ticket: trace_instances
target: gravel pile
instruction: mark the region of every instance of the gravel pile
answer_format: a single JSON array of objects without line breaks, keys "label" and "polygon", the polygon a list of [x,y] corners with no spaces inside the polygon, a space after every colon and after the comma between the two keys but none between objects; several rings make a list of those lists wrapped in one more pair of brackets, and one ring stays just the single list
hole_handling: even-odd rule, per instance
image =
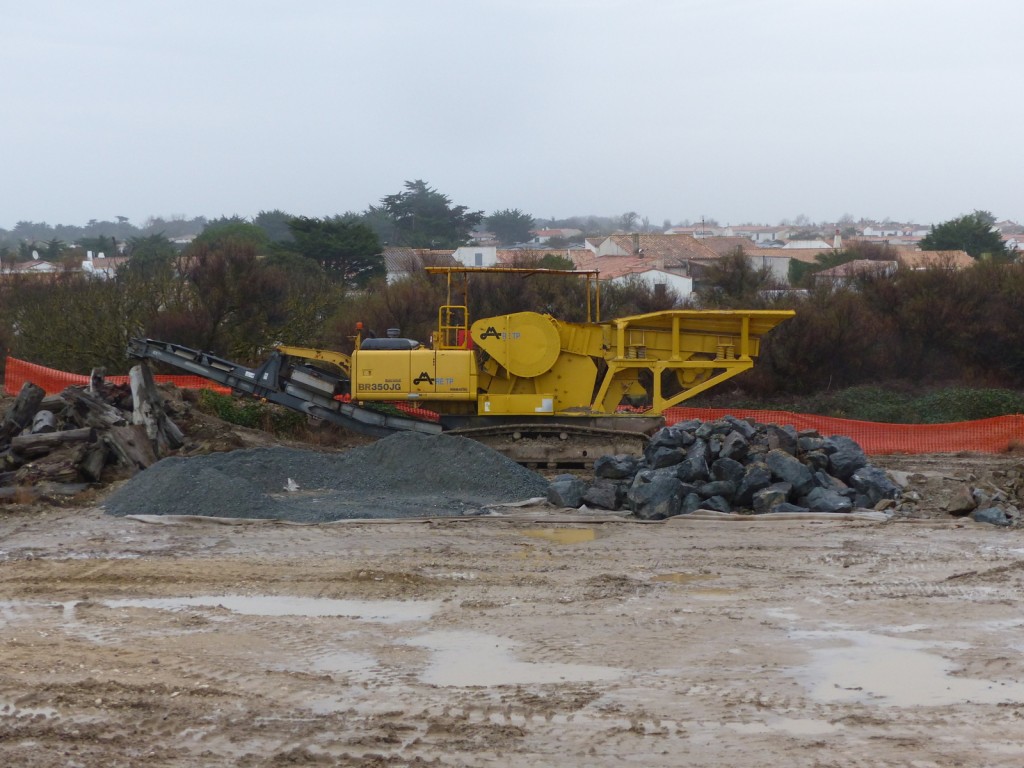
[{"label": "gravel pile", "polygon": [[339,455],[282,447],[242,450],[189,458],[166,458],[132,478],[108,497],[104,504],[107,514],[121,516],[130,514],[189,515],[243,518],[268,518],[302,522],[326,522],[340,519],[427,516],[455,516],[476,513],[484,506],[546,495],[547,480],[476,441],[456,436],[400,433]]}]

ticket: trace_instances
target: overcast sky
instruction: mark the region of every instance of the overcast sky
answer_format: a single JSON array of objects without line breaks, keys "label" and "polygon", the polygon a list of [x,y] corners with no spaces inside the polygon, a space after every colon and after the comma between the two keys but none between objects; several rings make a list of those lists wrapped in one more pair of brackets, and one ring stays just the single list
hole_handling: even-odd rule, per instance
[{"label": "overcast sky", "polygon": [[817,222],[852,216],[934,223],[977,209],[1024,221],[1024,4],[1018,0],[220,0],[0,1],[0,228],[23,220],[72,224],[124,215],[140,226],[148,217],[248,215],[275,208],[311,217],[361,210],[419,178],[473,210],[519,209],[538,217],[638,213],[657,225],[705,216],[726,223],[776,223],[802,214]]}]

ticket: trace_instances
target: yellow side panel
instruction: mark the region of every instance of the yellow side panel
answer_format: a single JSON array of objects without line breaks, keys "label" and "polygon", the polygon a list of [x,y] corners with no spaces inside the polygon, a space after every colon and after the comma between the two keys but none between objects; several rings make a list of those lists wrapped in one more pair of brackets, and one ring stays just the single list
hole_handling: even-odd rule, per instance
[{"label": "yellow side panel", "polygon": [[547,316],[532,312],[521,312],[507,315],[480,319],[473,323],[471,330],[474,343],[492,357],[512,375],[523,377],[534,377],[550,369],[557,359],[560,351],[559,336],[553,320]]},{"label": "yellow side panel", "polygon": [[520,395],[481,395],[478,399],[478,415],[539,415],[550,414],[554,412],[554,397],[550,394],[524,394]]},{"label": "yellow side panel", "polygon": [[468,400],[475,400],[477,395],[477,369],[475,355],[472,350],[439,350],[434,353],[436,357],[435,370],[435,391],[439,394],[447,393],[454,394],[464,394]]},{"label": "yellow side panel", "polygon": [[398,350],[359,350],[353,355],[352,376],[352,393],[354,398],[362,400],[388,400],[405,399],[411,385],[410,364],[410,352]]},{"label": "yellow side panel", "polygon": [[554,395],[556,412],[588,405],[593,397],[598,367],[590,357],[563,352],[551,370],[535,378],[535,391],[550,392]]},{"label": "yellow side panel", "polygon": [[376,401],[413,400],[458,400],[475,401],[477,396],[476,371],[473,353],[468,350],[443,350],[417,349],[413,350],[359,350],[353,355],[352,376],[352,392],[355,399]]}]

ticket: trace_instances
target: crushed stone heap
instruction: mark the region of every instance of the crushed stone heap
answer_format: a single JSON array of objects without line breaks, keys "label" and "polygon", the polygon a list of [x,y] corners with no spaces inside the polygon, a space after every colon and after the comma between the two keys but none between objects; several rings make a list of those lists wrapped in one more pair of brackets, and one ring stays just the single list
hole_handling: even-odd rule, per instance
[{"label": "crushed stone heap", "polygon": [[108,497],[103,505],[108,514],[194,515],[239,518],[264,518],[303,522],[327,522],[340,519],[427,516],[454,516],[477,513],[481,507],[546,495],[548,481],[480,443],[459,436],[400,433],[344,453],[329,453],[280,447],[242,450],[188,458],[168,457],[132,478]]}]

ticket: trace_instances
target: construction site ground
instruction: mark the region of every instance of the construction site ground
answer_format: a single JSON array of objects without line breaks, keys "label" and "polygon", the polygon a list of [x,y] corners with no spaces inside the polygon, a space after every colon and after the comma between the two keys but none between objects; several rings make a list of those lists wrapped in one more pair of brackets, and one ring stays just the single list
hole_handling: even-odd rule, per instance
[{"label": "construction site ground", "polygon": [[316,525],[167,518],[158,522],[108,516],[95,506],[7,505],[0,512],[0,764],[34,766],[552,766],[1020,766],[1024,759],[1024,533],[946,515],[942,507],[966,486],[1018,482],[1020,456],[892,457],[876,462],[902,471],[922,502],[912,519],[882,523],[842,517],[823,520],[674,520],[643,523],[537,505],[486,517],[336,523]]}]

